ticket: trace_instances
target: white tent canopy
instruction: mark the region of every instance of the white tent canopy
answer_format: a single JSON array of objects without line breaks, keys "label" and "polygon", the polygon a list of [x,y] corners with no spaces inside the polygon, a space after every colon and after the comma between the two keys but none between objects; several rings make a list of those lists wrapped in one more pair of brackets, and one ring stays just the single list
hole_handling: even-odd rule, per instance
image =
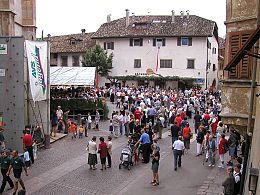
[{"label": "white tent canopy", "polygon": [[94,67],[50,67],[50,82],[51,86],[68,86],[72,85],[77,86],[94,86],[95,84],[95,76],[96,68]]}]

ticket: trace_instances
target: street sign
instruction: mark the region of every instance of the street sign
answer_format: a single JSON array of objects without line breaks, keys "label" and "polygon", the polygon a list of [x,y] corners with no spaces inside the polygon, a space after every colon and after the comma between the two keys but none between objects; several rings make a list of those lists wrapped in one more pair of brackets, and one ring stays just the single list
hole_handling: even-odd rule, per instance
[{"label": "street sign", "polygon": [[7,44],[0,44],[0,55],[8,54],[7,53]]}]

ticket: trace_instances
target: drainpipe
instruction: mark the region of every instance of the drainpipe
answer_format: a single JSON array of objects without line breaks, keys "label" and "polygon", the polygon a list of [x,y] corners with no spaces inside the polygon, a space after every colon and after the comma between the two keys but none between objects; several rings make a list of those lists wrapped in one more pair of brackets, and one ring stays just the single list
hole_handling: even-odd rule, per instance
[{"label": "drainpipe", "polygon": [[[254,104],[254,100],[256,84],[257,63],[257,58],[255,57],[253,62],[252,73],[251,89],[249,103],[249,110],[247,128],[246,143],[245,150],[245,154],[243,166],[243,173],[241,179],[240,194],[244,194],[245,192],[245,184],[247,180],[248,174],[248,162],[251,152],[251,143],[252,139],[253,131],[251,131],[252,121],[253,112]],[[257,28],[260,24],[260,0],[258,0],[258,9],[257,24]],[[259,41],[257,41],[255,45],[255,46],[259,46]]]},{"label": "drainpipe", "polygon": [[207,51],[206,58],[206,75],[205,79],[206,85],[206,90],[208,87],[208,83],[207,85],[208,81],[208,72],[207,74],[208,68],[208,38],[207,36],[206,43],[206,47]]}]

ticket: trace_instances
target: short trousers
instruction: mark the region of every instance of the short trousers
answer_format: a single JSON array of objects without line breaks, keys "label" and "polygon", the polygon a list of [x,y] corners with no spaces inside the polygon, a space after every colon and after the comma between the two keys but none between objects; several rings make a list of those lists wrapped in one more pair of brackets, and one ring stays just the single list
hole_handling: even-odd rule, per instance
[{"label": "short trousers", "polygon": [[158,162],[154,162],[153,164],[152,162],[152,171],[155,173],[157,173],[159,168],[159,163]]}]

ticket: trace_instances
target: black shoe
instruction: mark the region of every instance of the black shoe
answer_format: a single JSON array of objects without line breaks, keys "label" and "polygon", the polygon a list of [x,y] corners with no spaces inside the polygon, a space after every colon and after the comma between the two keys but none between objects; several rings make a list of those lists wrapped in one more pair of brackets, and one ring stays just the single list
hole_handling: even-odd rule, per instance
[{"label": "black shoe", "polygon": [[177,171],[177,168],[174,168],[175,171]]}]

